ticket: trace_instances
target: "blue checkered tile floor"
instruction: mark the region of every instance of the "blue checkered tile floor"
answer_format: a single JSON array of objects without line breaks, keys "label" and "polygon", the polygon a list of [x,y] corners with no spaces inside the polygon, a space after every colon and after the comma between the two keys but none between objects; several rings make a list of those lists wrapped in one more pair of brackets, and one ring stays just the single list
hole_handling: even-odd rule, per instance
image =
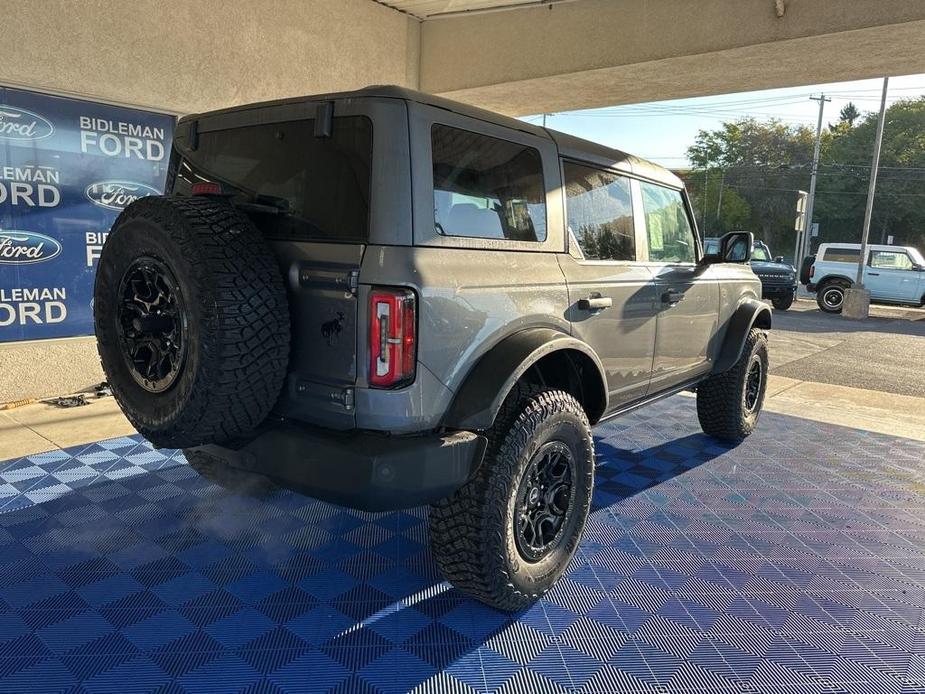
[{"label": "blue checkered tile floor", "polygon": [[759,433],[737,448],[727,448],[699,433],[693,399],[677,397],[597,428],[599,463],[593,513],[579,555],[557,589],[528,611],[510,617],[468,599],[442,583],[428,551],[424,509],[378,515],[353,512],[284,491],[261,498],[232,495],[197,477],[177,451],[156,451],[135,436],[0,463],[0,691],[160,692],[562,692],[856,692],[864,694],[925,692],[925,444],[765,413]]}]

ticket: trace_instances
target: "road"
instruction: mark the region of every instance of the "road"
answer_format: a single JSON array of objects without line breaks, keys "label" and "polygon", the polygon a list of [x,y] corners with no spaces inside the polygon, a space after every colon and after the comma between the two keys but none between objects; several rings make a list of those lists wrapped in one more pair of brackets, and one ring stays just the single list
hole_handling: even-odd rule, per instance
[{"label": "road", "polygon": [[770,341],[771,374],[797,379],[912,396],[925,397],[925,310],[874,306],[868,321],[854,321],[819,311],[814,301],[798,300],[789,311],[775,311]]}]

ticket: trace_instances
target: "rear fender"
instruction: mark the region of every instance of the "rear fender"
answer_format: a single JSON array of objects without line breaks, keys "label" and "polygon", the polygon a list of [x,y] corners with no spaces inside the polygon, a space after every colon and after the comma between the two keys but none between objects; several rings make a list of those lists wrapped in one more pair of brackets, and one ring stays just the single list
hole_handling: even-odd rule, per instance
[{"label": "rear fender", "polygon": [[723,343],[718,356],[713,365],[712,373],[722,373],[731,368],[740,358],[749,333],[753,327],[759,327],[765,329],[771,329],[771,311],[767,305],[755,299],[747,298],[741,302],[734,312],[728,323]]},{"label": "rear fender", "polygon": [[596,403],[589,413],[589,418],[594,422],[607,408],[607,394],[605,373],[599,358],[590,346],[574,337],[550,328],[531,328],[514,334],[501,341],[479,360],[467,376],[446,415],[443,423],[447,428],[479,431],[488,429],[492,424],[505,398],[517,381],[534,365],[542,359],[559,351],[567,350],[580,353],[583,364],[594,364],[589,379],[594,385],[596,392],[585,397]]}]

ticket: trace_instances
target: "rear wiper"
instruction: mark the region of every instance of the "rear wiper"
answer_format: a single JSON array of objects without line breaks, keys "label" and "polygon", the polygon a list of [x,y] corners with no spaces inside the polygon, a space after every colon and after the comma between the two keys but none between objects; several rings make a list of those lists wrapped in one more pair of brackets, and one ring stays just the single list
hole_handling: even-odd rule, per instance
[{"label": "rear wiper", "polygon": [[287,214],[290,208],[289,200],[285,198],[274,196],[259,194],[250,201],[234,202],[235,207],[241,210],[249,212],[274,215]]},{"label": "rear wiper", "polygon": [[291,213],[289,199],[268,195],[258,194],[250,201],[234,202],[235,208],[245,212],[278,216],[284,216],[288,219],[303,225],[307,227],[311,236],[323,238],[329,236],[321,228],[311,221],[305,218]]}]

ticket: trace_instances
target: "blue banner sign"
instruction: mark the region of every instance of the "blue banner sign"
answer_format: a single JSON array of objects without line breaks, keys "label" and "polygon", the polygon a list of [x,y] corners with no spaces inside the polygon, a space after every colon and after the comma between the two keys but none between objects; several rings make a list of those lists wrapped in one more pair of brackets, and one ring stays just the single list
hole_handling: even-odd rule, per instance
[{"label": "blue banner sign", "polygon": [[92,299],[96,263],[110,228],[121,211],[137,198],[163,193],[175,120],[174,116],[0,87],[0,342],[89,335],[93,334]]}]

